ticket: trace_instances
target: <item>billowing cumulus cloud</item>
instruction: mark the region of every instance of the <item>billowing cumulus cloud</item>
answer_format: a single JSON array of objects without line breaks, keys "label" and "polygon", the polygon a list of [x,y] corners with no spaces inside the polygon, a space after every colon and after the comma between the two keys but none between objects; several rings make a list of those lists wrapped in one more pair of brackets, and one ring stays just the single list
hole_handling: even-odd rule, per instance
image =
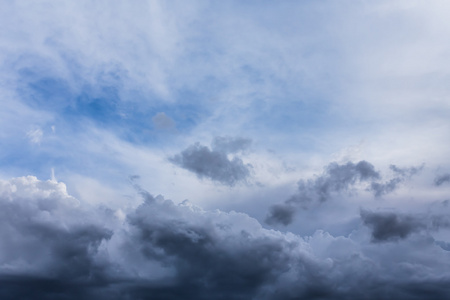
[{"label": "billowing cumulus cloud", "polygon": [[180,153],[170,158],[170,161],[179,166],[194,173],[200,178],[208,178],[226,185],[232,186],[239,182],[245,181],[250,175],[251,165],[243,163],[242,159],[236,156],[229,158],[229,154],[233,154],[237,152],[245,150],[251,143],[250,139],[223,137],[216,137],[213,142],[212,149],[197,143],[188,147]]},{"label": "billowing cumulus cloud", "polygon": [[[449,253],[439,244],[426,237],[413,240],[403,238],[423,229],[422,222],[411,217],[365,211],[361,213],[365,225],[373,229],[372,238],[381,241],[397,238],[397,243],[373,243],[362,228],[355,227],[357,235],[346,237],[335,237],[321,230],[308,237],[266,229],[256,220],[243,213],[204,210],[185,201],[177,204],[160,196],[155,197],[136,185],[143,200],[141,205],[129,211],[123,221],[118,220],[114,213],[105,207],[87,210],[86,205],[67,194],[64,184],[54,181],[40,181],[30,176],[0,182],[0,193],[2,250],[0,254],[0,294],[3,299],[35,298],[44,299],[280,299],[391,299],[419,299],[420,293],[430,292],[434,299],[444,299],[450,295],[444,286],[449,283]],[[418,260],[416,255],[421,255],[425,259]]]},{"label": "billowing cumulus cloud", "polygon": [[83,295],[78,293],[77,286],[97,284],[103,275],[104,265],[97,257],[99,247],[102,242],[108,240],[112,235],[112,231],[96,219],[93,214],[80,207],[79,201],[68,195],[64,184],[53,181],[40,181],[35,177],[30,176],[0,182],[0,236],[2,241],[0,247],[0,294],[4,299],[33,298],[50,299],[52,295],[58,299],[62,299],[67,296],[71,299]]},{"label": "billowing cumulus cloud", "polygon": [[[1,234],[2,240],[0,256],[0,294],[3,299],[35,298],[44,299],[290,299],[390,299],[416,299],[417,293],[432,291],[433,299],[444,299],[450,295],[443,285],[449,283],[449,254],[442,245],[446,242],[435,243],[429,238],[419,236],[414,240],[404,238],[424,229],[422,221],[408,216],[362,211],[361,216],[365,225],[373,229],[371,238],[381,242],[396,239],[397,243],[372,243],[370,237],[365,235],[363,228],[355,227],[356,235],[347,237],[334,237],[322,230],[308,237],[266,229],[258,221],[243,213],[204,210],[186,201],[177,204],[160,196],[155,197],[136,185],[143,200],[141,205],[129,211],[121,222],[110,209],[103,207],[86,210],[87,205],[68,195],[64,184],[56,181],[40,181],[30,176],[0,182]],[[439,226],[448,226],[440,219]],[[427,259],[417,260],[417,254]]]}]

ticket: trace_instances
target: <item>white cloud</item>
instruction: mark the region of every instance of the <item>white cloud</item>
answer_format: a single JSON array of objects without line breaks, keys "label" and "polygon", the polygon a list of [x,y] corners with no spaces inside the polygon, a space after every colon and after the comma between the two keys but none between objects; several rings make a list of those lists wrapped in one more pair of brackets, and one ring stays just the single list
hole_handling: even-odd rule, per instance
[{"label": "white cloud", "polygon": [[27,132],[27,136],[29,139],[31,143],[36,144],[40,144],[42,140],[43,136],[43,131],[39,128],[35,129],[33,129]]}]

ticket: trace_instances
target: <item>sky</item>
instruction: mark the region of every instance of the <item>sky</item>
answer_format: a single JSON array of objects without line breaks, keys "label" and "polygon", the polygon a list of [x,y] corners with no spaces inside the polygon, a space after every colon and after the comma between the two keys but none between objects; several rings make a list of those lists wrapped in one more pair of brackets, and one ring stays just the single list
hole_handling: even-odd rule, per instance
[{"label": "sky", "polygon": [[0,299],[322,299],[450,299],[450,89],[448,83],[450,76],[450,3],[446,1],[346,1],[4,1],[0,3]]}]

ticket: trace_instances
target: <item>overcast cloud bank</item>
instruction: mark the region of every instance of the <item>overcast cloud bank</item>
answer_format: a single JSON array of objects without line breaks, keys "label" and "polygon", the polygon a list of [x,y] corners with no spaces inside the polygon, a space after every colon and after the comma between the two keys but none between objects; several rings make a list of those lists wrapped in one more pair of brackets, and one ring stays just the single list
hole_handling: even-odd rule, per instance
[{"label": "overcast cloud bank", "polygon": [[[426,226],[423,220],[407,216],[398,216],[392,213],[360,212],[364,225],[357,227],[352,235],[334,237],[320,230],[308,237],[266,229],[256,220],[243,213],[203,210],[186,201],[178,204],[159,196],[155,197],[137,186],[143,201],[141,205],[123,216],[104,207],[86,210],[87,205],[68,195],[64,184],[53,180],[42,181],[30,176],[0,182],[0,198],[2,250],[0,254],[0,293],[3,299],[12,299],[36,297],[40,299],[180,299],[333,299],[392,299],[421,299],[421,293],[430,292],[434,299],[445,299],[450,293],[444,286],[450,282],[449,254],[424,231]],[[373,177],[376,173],[363,162],[360,167],[351,164],[344,168],[363,178]],[[435,218],[429,224],[435,228],[449,224]],[[365,231],[365,226],[370,226],[372,233]]]}]

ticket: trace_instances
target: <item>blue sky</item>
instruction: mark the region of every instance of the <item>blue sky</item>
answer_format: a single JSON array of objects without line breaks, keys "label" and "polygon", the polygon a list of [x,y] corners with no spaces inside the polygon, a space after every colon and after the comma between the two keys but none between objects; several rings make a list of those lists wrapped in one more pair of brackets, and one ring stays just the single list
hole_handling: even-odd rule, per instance
[{"label": "blue sky", "polygon": [[[328,291],[320,299],[346,299],[382,283],[387,290],[374,289],[369,299],[397,298],[414,299],[422,292],[446,299],[450,293],[439,284],[450,281],[447,266],[450,239],[448,222],[450,101],[448,83],[450,60],[450,24],[446,13],[450,7],[445,1],[395,1],[219,1],[98,1],[94,2],[4,1],[0,6],[0,194],[3,208],[32,223],[21,223],[5,215],[4,225],[15,229],[1,233],[6,241],[0,253],[0,278],[35,276],[55,284],[53,275],[72,266],[70,261],[51,255],[85,237],[84,252],[85,266],[74,278],[84,278],[95,269],[112,282],[134,282],[127,287],[115,283],[111,289],[126,297],[180,298],[178,292],[191,285],[187,299],[223,299],[293,299],[316,299],[315,289]],[[255,251],[262,244],[264,257],[273,257],[271,268],[254,262],[247,268],[268,276],[240,282],[222,282],[216,278],[246,276],[237,259]],[[191,255],[191,246],[208,257],[214,271],[230,264],[230,269],[205,276],[207,267]],[[352,272],[370,277],[368,285],[360,288],[354,275],[342,290],[333,288]],[[174,240],[170,246],[155,238],[151,244],[142,237],[147,230]],[[86,300],[104,292],[94,279],[92,289],[80,288]],[[47,247],[28,235],[32,227],[51,241]],[[205,236],[214,241],[215,253],[200,247],[198,240]],[[33,260],[25,244],[36,245],[45,258]],[[54,232],[69,230],[67,243],[41,228],[55,228]],[[301,264],[319,274],[316,279],[303,274]],[[21,297],[10,284],[0,294]],[[375,265],[373,278],[364,272],[365,264]],[[226,245],[229,239],[243,242],[233,250]],[[97,234],[82,236],[87,223]],[[212,224],[221,229],[214,233],[205,230]],[[227,283],[237,292],[232,295],[224,290]],[[51,291],[36,289],[46,299]],[[127,248],[132,244],[141,245],[134,250]],[[247,232],[252,238],[244,237],[238,232]],[[403,251],[411,251],[409,256],[402,258]],[[287,248],[273,248],[272,242]],[[161,287],[161,277],[169,281]],[[80,297],[67,290],[69,297]],[[199,282],[188,281],[198,275]],[[171,247],[176,244],[186,252]]]}]

